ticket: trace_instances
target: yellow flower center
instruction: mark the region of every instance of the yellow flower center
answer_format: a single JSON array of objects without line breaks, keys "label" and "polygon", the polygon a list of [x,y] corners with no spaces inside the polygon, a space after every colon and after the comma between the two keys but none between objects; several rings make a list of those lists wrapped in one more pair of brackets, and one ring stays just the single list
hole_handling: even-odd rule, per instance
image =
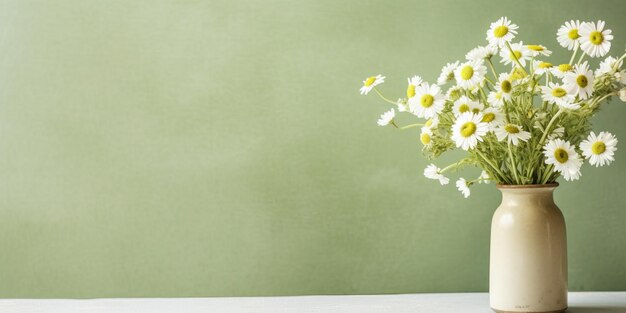
[{"label": "yellow flower center", "polygon": [[514,68],[513,72],[510,77],[511,81],[513,81],[521,79],[525,77],[526,75],[522,70],[521,68],[517,67]]},{"label": "yellow flower center", "polygon": [[601,32],[597,31],[594,31],[589,34],[589,41],[595,45],[600,45],[604,40],[603,34]]},{"label": "yellow flower center", "polygon": [[606,146],[604,142],[600,141],[598,141],[594,143],[591,148],[592,152],[597,155],[601,154],[606,151]]},{"label": "yellow flower center", "polygon": [[565,149],[561,148],[557,148],[556,150],[555,148],[554,155],[555,159],[560,163],[566,163],[568,160],[568,153]]},{"label": "yellow flower center", "polygon": [[433,119],[428,119],[430,120],[426,121],[425,126],[427,127],[431,127],[431,126],[433,123]]},{"label": "yellow flower center", "polygon": [[467,66],[463,67],[460,73],[461,78],[464,80],[468,80],[473,77],[474,71],[473,67],[469,65],[465,65]]},{"label": "yellow flower center", "polygon": [[406,91],[407,97],[407,98],[411,98],[416,95],[415,90],[415,85],[411,85],[413,84],[409,85]]},{"label": "yellow flower center", "polygon": [[514,61],[514,60],[519,59],[520,59],[522,55],[523,54],[519,51],[516,50],[511,53],[510,54],[510,59]]},{"label": "yellow flower center", "polygon": [[520,132],[519,128],[516,126],[512,124],[506,124],[504,128],[506,132],[510,133],[511,134],[516,134]]},{"label": "yellow flower center", "polygon": [[527,47],[532,50],[537,51],[543,51],[545,50],[543,46],[537,45],[528,45]]},{"label": "yellow flower center", "polygon": [[422,96],[420,100],[421,101],[421,105],[425,108],[429,108],[433,104],[434,98],[433,96],[429,94],[426,94]]},{"label": "yellow flower center", "polygon": [[582,88],[585,88],[588,84],[588,80],[586,76],[584,75],[579,75],[576,80],[577,84]]},{"label": "yellow flower center", "polygon": [[561,64],[558,66],[558,70],[562,72],[566,72],[571,70],[572,68],[573,67],[569,64]]},{"label": "yellow flower center", "polygon": [[431,138],[429,134],[427,133],[422,133],[420,137],[420,142],[421,140],[422,144],[427,145],[431,142]]},{"label": "yellow flower center", "polygon": [[480,113],[480,109],[479,108],[476,108],[472,109],[472,111],[475,115],[476,114]]},{"label": "yellow flower center", "polygon": [[512,85],[510,81],[508,80],[503,80],[501,83],[501,87],[502,91],[506,93],[510,93],[512,88]]},{"label": "yellow flower center", "polygon": [[489,123],[495,120],[496,115],[494,113],[490,112],[484,115],[481,121],[487,123]]},{"label": "yellow flower center", "polygon": [[475,123],[471,122],[467,122],[461,126],[460,132],[462,136],[466,138],[472,136],[475,132],[477,127]]},{"label": "yellow flower center", "polygon": [[551,68],[553,65],[551,63],[545,62],[540,62],[538,66],[538,67],[543,69],[547,68]]},{"label": "yellow flower center", "polygon": [[467,104],[461,104],[459,107],[459,112],[462,113],[468,112],[470,109],[469,105]]},{"label": "yellow flower center", "polygon": [[507,26],[502,25],[497,27],[496,27],[493,32],[494,36],[497,38],[501,38],[505,36],[509,31],[509,30]]},{"label": "yellow flower center", "polygon": [[578,33],[578,29],[573,29],[568,32],[568,37],[573,40],[577,39],[581,36]]},{"label": "yellow flower center", "polygon": [[375,82],[376,78],[377,77],[373,76],[368,78],[367,78],[364,84],[364,86],[368,87],[372,85]]},{"label": "yellow flower center", "polygon": [[560,87],[559,87],[552,89],[552,95],[555,97],[561,98],[567,94],[566,90]]}]

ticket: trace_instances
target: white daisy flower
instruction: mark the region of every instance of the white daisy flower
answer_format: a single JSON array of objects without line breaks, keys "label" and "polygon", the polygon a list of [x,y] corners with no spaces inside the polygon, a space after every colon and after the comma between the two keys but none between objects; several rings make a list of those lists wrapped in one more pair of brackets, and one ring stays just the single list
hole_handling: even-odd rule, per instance
[{"label": "white daisy flower", "polygon": [[489,93],[487,100],[490,106],[496,107],[500,107],[503,106],[503,100],[504,100],[503,96],[501,92],[495,92],[493,91]]},{"label": "white daisy flower", "polygon": [[398,112],[407,112],[408,110],[408,108],[405,100],[401,98],[399,98],[396,103]]},{"label": "white daisy flower", "polygon": [[437,126],[439,125],[439,117],[437,116],[431,118],[425,122],[425,126],[423,127],[428,127],[429,129],[433,129],[438,127]]},{"label": "white daisy flower", "polygon": [[480,175],[479,178],[479,183],[489,184],[491,179],[491,178],[487,172],[483,170]]},{"label": "white daisy flower", "polygon": [[505,44],[505,42],[510,42],[514,38],[517,33],[518,26],[514,24],[506,17],[501,17],[497,22],[491,23],[490,28],[487,32],[487,36],[486,38],[491,46],[502,48]]},{"label": "white daisy flower", "polygon": [[487,69],[482,61],[469,61],[462,64],[455,70],[455,78],[459,86],[466,89],[471,89],[474,87],[480,86],[483,82]]},{"label": "white daisy flower", "polygon": [[560,139],[555,139],[550,141],[544,146],[543,151],[546,158],[545,163],[553,165],[555,172],[560,172],[567,181],[579,179],[581,175],[580,169],[583,161],[570,143]]},{"label": "white daisy flower", "polygon": [[449,182],[449,178],[445,177],[444,175],[440,173],[441,169],[436,166],[437,165],[431,164],[425,168],[424,172],[424,176],[430,179],[437,180],[439,180],[439,182],[443,187],[443,185],[447,185]]},{"label": "white daisy flower", "polygon": [[573,68],[570,64],[564,63],[566,64],[561,64],[555,67],[552,67],[552,74],[557,77],[562,78],[564,78],[565,75],[573,70]]},{"label": "white daisy flower", "polygon": [[600,76],[604,74],[614,73],[614,68],[615,66],[618,72],[622,72],[622,75],[626,73],[625,71],[621,71],[621,68],[624,62],[620,60],[618,65],[617,63],[618,59],[615,58],[611,56],[609,56],[604,60],[600,63],[599,67],[595,72],[595,76]]},{"label": "white daisy flower", "polygon": [[434,117],[443,110],[445,102],[445,96],[441,92],[440,88],[437,84],[430,85],[427,83],[423,83],[417,87],[415,91],[416,92],[415,96],[409,99],[409,108],[411,112],[419,117],[428,118]]},{"label": "white daisy flower", "polygon": [[544,75],[543,74],[550,71],[553,67],[554,66],[550,63],[542,61],[536,60],[534,60],[533,63],[534,74],[540,75]]},{"label": "white daisy flower", "polygon": [[469,51],[465,56],[465,58],[469,61],[481,61],[485,59],[489,59],[496,54],[497,54],[497,47],[489,45],[485,46],[479,46]]},{"label": "white daisy flower", "polygon": [[505,119],[505,116],[498,108],[494,107],[490,107],[485,109],[482,113],[483,116],[481,122],[483,122],[487,124],[489,128],[489,130],[494,130],[496,126],[497,126],[503,123]]},{"label": "white daisy flower", "polygon": [[526,142],[530,139],[531,136],[529,132],[523,130],[522,126],[510,123],[502,124],[494,130],[498,141],[504,141],[507,137],[509,142],[516,146],[519,144],[519,140]]},{"label": "white daisy flower", "polygon": [[510,100],[512,96],[513,88],[513,82],[510,77],[511,76],[507,73],[501,73],[498,78],[498,82],[496,83],[495,90],[500,93],[502,97],[506,100]]},{"label": "white daisy flower", "polygon": [[618,142],[617,138],[613,135],[607,132],[601,132],[596,136],[592,131],[586,140],[582,141],[580,144],[580,148],[584,157],[589,160],[589,163],[597,167],[607,165],[614,161],[614,154],[617,149],[616,145]]},{"label": "white daisy flower", "polygon": [[461,147],[463,150],[467,150],[475,148],[479,141],[483,141],[482,137],[485,136],[489,129],[488,124],[482,121],[482,114],[476,114],[469,112],[465,112],[458,117],[452,127],[452,134],[451,138],[455,143],[457,147]]},{"label": "white daisy flower", "polygon": [[363,86],[360,89],[360,94],[362,95],[366,95],[376,86],[384,82],[385,77],[379,74],[379,75],[366,78],[363,82]]},{"label": "white daisy flower", "polygon": [[581,24],[581,22],[577,20],[572,20],[567,22],[558,29],[557,34],[557,40],[562,47],[566,48],[571,51],[579,44],[579,37],[580,39],[579,31]]},{"label": "white daisy flower", "polygon": [[378,120],[377,123],[380,126],[386,126],[392,122],[395,117],[395,111],[396,110],[392,109],[388,111],[383,113]]},{"label": "white daisy flower", "polygon": [[415,96],[416,92],[415,91],[417,87],[418,86],[422,84],[423,82],[422,78],[416,75],[412,77],[407,79],[408,81],[408,86],[406,92],[407,97],[408,101]]},{"label": "white daisy flower", "polygon": [[422,127],[421,129],[420,140],[424,146],[430,146],[430,145],[432,141],[432,134],[433,134],[430,128],[426,127]]},{"label": "white daisy flower", "polygon": [[454,79],[454,71],[459,65],[459,61],[455,61],[454,63],[448,63],[442,68],[440,76],[438,78],[437,82],[440,86]]},{"label": "white daisy flower", "polygon": [[532,57],[536,57],[540,55],[546,56],[550,56],[552,53],[552,51],[548,50],[545,46],[541,45],[527,45],[527,47],[530,51],[530,53]]},{"label": "white daisy flower", "polygon": [[574,103],[574,96],[568,92],[564,87],[558,84],[550,82],[548,86],[541,86],[542,94],[542,99],[550,103],[555,104],[563,108],[568,109],[577,109],[581,107],[578,104]]},{"label": "white daisy flower", "polygon": [[459,178],[456,182],[456,186],[459,191],[460,191],[465,198],[467,198],[469,197],[471,192],[470,191],[469,186],[470,184],[463,178]]},{"label": "white daisy flower", "polygon": [[454,102],[452,110],[455,116],[458,116],[465,112],[480,113],[484,106],[484,105],[465,96],[463,96]]},{"label": "white daisy flower", "polygon": [[526,47],[528,46],[523,45],[523,41],[518,43],[511,44],[511,48],[512,52],[508,49],[500,49],[501,64],[507,65],[511,64],[513,67],[517,66],[516,57],[522,66],[526,66],[526,61],[531,59],[532,55],[531,50]]},{"label": "white daisy flower", "polygon": [[597,24],[593,22],[587,22],[582,24],[579,29],[580,39],[580,47],[585,53],[592,57],[601,57],[607,54],[610,49],[613,36],[610,29],[603,30],[606,22],[598,20]]},{"label": "white daisy flower", "polygon": [[577,94],[580,99],[587,99],[592,95],[593,91],[594,75],[590,69],[586,61],[581,64],[576,65],[574,71],[566,73],[563,79],[564,87],[569,90],[570,93]]}]

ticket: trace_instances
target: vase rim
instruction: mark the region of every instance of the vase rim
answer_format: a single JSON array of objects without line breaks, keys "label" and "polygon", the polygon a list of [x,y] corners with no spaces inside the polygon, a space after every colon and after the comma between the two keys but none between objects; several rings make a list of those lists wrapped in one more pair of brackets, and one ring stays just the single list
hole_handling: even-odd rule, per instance
[{"label": "vase rim", "polygon": [[541,184],[531,184],[521,185],[501,184],[496,184],[497,189],[524,189],[545,188],[555,188],[559,186],[559,182],[553,182],[555,183]]}]

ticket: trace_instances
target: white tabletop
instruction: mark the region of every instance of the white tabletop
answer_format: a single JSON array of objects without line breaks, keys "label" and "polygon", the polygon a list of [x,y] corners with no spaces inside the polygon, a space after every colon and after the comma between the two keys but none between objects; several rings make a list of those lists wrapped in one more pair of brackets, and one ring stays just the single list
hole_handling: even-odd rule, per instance
[{"label": "white tabletop", "polygon": [[[146,298],[67,300],[58,299],[48,300],[0,299],[0,312],[5,313],[105,313],[214,313],[360,313],[485,313],[492,312],[489,307],[488,293],[455,293],[453,294],[422,294],[351,296],[322,296],[219,298]],[[571,292],[569,296],[569,313],[626,313],[626,292]]]}]

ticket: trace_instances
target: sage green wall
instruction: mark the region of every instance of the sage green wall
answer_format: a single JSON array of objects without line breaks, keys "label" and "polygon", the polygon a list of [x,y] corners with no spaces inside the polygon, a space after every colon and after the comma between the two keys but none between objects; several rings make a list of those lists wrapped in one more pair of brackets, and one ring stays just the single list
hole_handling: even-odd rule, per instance
[{"label": "sage green wall", "polygon": [[[386,106],[375,98],[357,94],[363,77],[383,72],[389,80],[382,88],[394,96],[403,94],[408,75],[419,74],[432,82],[445,62],[463,58],[465,52],[483,41],[489,23],[506,14],[520,26],[519,40],[543,43],[555,51],[553,60],[570,56],[555,42],[555,30],[567,19],[605,20],[614,33],[613,55],[623,53],[626,36],[626,1],[168,1],[0,1],[0,297],[124,297],[331,294],[484,291],[488,288],[489,222],[501,196],[492,185],[474,187],[472,197],[465,201],[452,185],[443,188],[421,176],[425,164],[416,133],[377,127],[375,121]],[[622,146],[612,167],[596,169],[584,166],[582,180],[559,187],[556,196],[568,223],[571,290],[626,290],[626,201],[624,195],[626,160]],[[615,99],[596,120],[601,129],[615,133],[626,145],[626,105]]]}]

